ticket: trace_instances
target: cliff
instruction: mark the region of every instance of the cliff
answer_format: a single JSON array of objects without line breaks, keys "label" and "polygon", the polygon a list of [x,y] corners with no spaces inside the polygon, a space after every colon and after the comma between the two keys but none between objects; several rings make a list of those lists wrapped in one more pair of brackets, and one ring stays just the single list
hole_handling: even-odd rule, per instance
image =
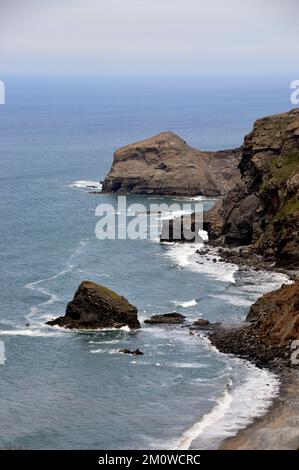
[{"label": "cliff", "polygon": [[123,147],[115,152],[112,167],[103,184],[103,192],[123,194],[131,193],[136,194],[179,195],[186,196],[201,195],[214,197],[225,194],[240,182],[240,176],[237,166],[239,162],[240,149],[215,152],[205,152],[192,148],[182,139],[172,132],[164,132],[146,140]]},{"label": "cliff", "polygon": [[210,336],[212,343],[222,352],[235,354],[239,356],[253,361],[260,366],[272,366],[279,369],[287,366],[294,367],[295,365],[292,361],[292,354],[294,350],[291,343],[295,340],[299,340],[299,280],[293,284],[289,285],[284,285],[279,289],[264,295],[256,301],[251,308],[246,320],[252,322],[249,326],[240,328],[232,329],[221,328]]},{"label": "cliff", "polygon": [[261,334],[272,344],[283,346],[289,346],[291,341],[295,340],[299,340],[299,280],[293,284],[289,285],[284,285],[278,290],[265,294],[255,302],[252,306],[246,320],[252,322],[252,330]]},{"label": "cliff", "polygon": [[249,253],[255,253],[272,262],[278,267],[295,268],[299,266],[299,245],[298,241],[299,215],[299,108],[286,113],[267,117],[256,121],[252,132],[245,137],[244,144],[242,148],[239,166],[242,181],[238,188],[234,188],[212,209],[205,216],[204,228],[208,231],[210,241],[216,245],[231,246],[247,246]]}]

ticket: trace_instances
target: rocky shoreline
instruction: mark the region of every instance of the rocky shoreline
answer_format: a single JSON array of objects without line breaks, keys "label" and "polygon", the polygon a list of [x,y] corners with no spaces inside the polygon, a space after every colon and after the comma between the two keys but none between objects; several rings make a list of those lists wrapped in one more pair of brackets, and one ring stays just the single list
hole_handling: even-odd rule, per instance
[{"label": "rocky shoreline", "polygon": [[[265,417],[261,418],[222,445],[223,449],[236,448],[260,449],[271,448],[280,448],[280,443],[270,438],[273,428],[283,436],[282,440],[284,448],[299,448],[299,427],[297,389],[299,376],[296,351],[293,342],[299,340],[299,248],[299,109],[256,121],[252,132],[245,137],[243,146],[238,149],[219,152],[204,152],[191,148],[181,138],[170,132],[166,132],[116,151],[112,168],[104,181],[103,192],[140,194],[225,196],[204,215],[203,229],[209,234],[209,244],[196,252],[200,256],[207,256],[215,263],[226,262],[256,270],[278,271],[288,275],[294,282],[264,295],[253,304],[244,324],[232,325],[211,324],[208,320],[201,319],[188,326],[184,316],[175,312],[150,317],[145,323],[188,327],[191,335],[201,330],[220,352],[234,355],[254,363],[257,367],[266,368],[279,375],[281,382],[281,393]],[[136,308],[113,291],[86,280],[79,288],[73,300],[68,304],[66,315],[47,323],[52,326],[58,325],[68,328],[140,327]],[[161,242],[195,242],[196,238],[183,238],[183,218],[171,220],[165,236],[162,229]],[[193,213],[191,217],[191,232],[197,233],[196,219]],[[122,353],[137,355],[144,354],[138,350],[122,349]],[[292,408],[294,417],[291,425],[287,418]],[[253,437],[257,431],[264,436],[261,440]],[[279,419],[284,416],[284,424],[280,426]]]},{"label": "rocky shoreline", "polygon": [[238,450],[245,449],[250,450],[291,449],[295,450],[299,448],[299,418],[298,414],[299,404],[298,390],[299,384],[299,371],[298,367],[299,359],[296,348],[292,346],[293,340],[297,340],[299,335],[299,280],[290,285],[283,285],[280,289],[266,294],[257,300],[252,306],[244,324],[226,325],[216,325],[207,333],[211,344],[221,352],[234,355],[238,357],[249,361],[260,368],[265,368],[276,374],[280,381],[279,395],[274,400],[268,411],[264,416],[254,419],[253,423],[244,429],[240,430],[235,436],[227,439],[222,443],[220,449],[227,450]]},{"label": "rocky shoreline", "polygon": [[[208,233],[209,243],[196,253],[215,262],[227,262],[251,269],[285,273],[294,283],[264,295],[253,304],[244,325],[217,325],[209,329],[208,336],[212,344],[221,352],[234,355],[247,360],[262,368],[266,368],[279,375],[281,383],[281,393],[265,417],[257,421],[251,426],[223,444],[222,449],[272,449],[283,448],[296,450],[299,446],[299,425],[297,392],[299,383],[298,364],[291,361],[292,354],[296,354],[292,348],[295,340],[299,341],[299,167],[299,109],[255,121],[253,131],[244,139],[239,166],[241,174],[241,184],[229,191],[226,196],[204,215],[203,229]],[[183,217],[174,222],[170,222],[168,235],[160,240],[171,242],[189,242],[183,236]],[[269,437],[274,431],[280,434],[280,441]],[[182,230],[176,230],[177,237],[173,236],[175,223]],[[258,431],[263,436],[260,440],[254,437]],[[292,423],[289,418],[290,408],[293,412]],[[196,229],[194,220],[192,229]]]},{"label": "rocky shoreline", "polygon": [[279,395],[275,397],[271,406],[266,414],[261,417],[254,419],[253,423],[243,429],[239,430],[235,436],[225,439],[220,446],[218,450],[298,450],[299,446],[299,420],[298,416],[299,402],[298,392],[299,386],[299,370],[294,370],[284,369],[279,372],[280,386]]}]

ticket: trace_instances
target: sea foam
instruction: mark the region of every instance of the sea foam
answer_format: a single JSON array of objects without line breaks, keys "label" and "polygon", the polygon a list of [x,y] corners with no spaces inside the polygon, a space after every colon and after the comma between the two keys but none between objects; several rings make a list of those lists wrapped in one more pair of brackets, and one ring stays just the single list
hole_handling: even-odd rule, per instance
[{"label": "sea foam", "polygon": [[99,191],[103,190],[102,189],[102,183],[98,181],[83,180],[80,180],[73,182],[69,185],[72,187],[79,188],[96,189]]}]

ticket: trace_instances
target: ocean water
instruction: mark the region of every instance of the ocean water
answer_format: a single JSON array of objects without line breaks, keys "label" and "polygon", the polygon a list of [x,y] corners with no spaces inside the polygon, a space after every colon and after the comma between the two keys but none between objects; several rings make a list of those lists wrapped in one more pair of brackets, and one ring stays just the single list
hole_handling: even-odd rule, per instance
[{"label": "ocean water", "polygon": [[[5,357],[0,366],[0,448],[49,449],[87,449],[216,448],[222,440],[264,413],[280,386],[276,377],[241,360],[221,354],[203,336],[189,336],[188,329],[153,327],[143,324],[140,331],[73,332],[45,326],[47,320],[64,313],[66,305],[83,279],[90,279],[113,288],[138,307],[141,321],[152,314],[173,311],[184,313],[190,321],[200,317],[223,322],[242,321],[255,298],[287,281],[283,275],[242,270],[233,265],[218,263],[195,254],[197,246],[161,244],[154,240],[98,240],[95,236],[95,207],[104,201],[117,206],[117,196],[90,194],[91,186],[98,186],[111,166],[113,151],[118,147],[168,129],[175,131],[193,146],[208,150],[239,146],[256,118],[289,109],[289,80],[285,78],[225,77],[131,77],[81,78],[31,77],[21,78],[5,77],[7,103],[0,107],[0,257],[1,301],[0,338]],[[151,202],[183,202],[173,198],[163,198],[130,196],[128,202],[141,202],[148,207]],[[122,347],[142,349],[144,356],[134,357],[117,353]],[[204,210],[212,206],[215,200],[204,200]]]}]

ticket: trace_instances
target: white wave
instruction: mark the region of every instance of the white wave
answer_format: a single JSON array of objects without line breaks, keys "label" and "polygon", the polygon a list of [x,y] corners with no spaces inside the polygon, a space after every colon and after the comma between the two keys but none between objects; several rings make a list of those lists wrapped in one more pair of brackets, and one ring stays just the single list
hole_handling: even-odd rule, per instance
[{"label": "white wave", "polygon": [[190,447],[194,439],[200,435],[206,428],[212,425],[224,416],[225,412],[228,410],[231,405],[232,401],[232,397],[229,392],[225,390],[223,396],[218,400],[218,404],[215,406],[211,412],[203,416],[202,420],[200,422],[196,423],[183,434],[180,439],[177,446],[177,450],[188,450]]},{"label": "white wave", "polygon": [[240,295],[233,294],[225,295],[220,294],[218,295],[210,295],[210,297],[217,298],[222,300],[227,303],[231,305],[240,306],[246,306],[248,307],[252,305],[252,301],[248,299],[244,298],[245,297],[240,294]]},{"label": "white wave", "polygon": [[102,189],[102,183],[98,181],[82,180],[77,180],[79,181],[72,182],[70,185],[71,187],[80,188],[96,189],[99,191],[103,190]]},{"label": "white wave", "polygon": [[66,331],[62,330],[58,332],[59,331],[48,331],[36,328],[29,329],[28,327],[27,329],[23,328],[25,329],[5,330],[0,330],[0,336],[18,336],[39,337],[53,337],[62,336],[60,335],[66,333]]},{"label": "white wave", "polygon": [[189,209],[183,209],[174,211],[164,212],[161,215],[161,220],[167,220],[181,217],[185,215],[191,215],[194,211],[193,207]]},{"label": "white wave", "polygon": [[[203,273],[210,277],[210,278],[225,282],[235,283],[235,274],[238,270],[238,266],[232,264],[226,263],[213,262],[213,261],[197,255],[195,250],[202,248],[202,243],[193,244],[169,243],[166,245],[165,256],[169,258],[178,266],[184,269],[199,273]],[[212,258],[217,260],[220,258],[216,255],[211,255]]]},{"label": "white wave", "polygon": [[181,368],[200,369],[207,367],[205,365],[194,362],[195,363],[184,363],[183,362],[179,363],[169,364],[169,367]]},{"label": "white wave", "polygon": [[232,392],[232,401],[231,405],[217,422],[212,424],[210,428],[205,430],[205,433],[200,436],[200,439],[196,439],[196,447],[205,448],[217,448],[224,439],[234,435],[240,430],[252,423],[254,419],[264,415],[272,403],[274,398],[278,395],[280,383],[278,377],[269,371],[260,369],[251,364],[247,363],[246,368],[247,368],[246,379],[244,383],[237,386]]},{"label": "white wave", "polygon": [[106,344],[116,344],[120,342],[122,340],[118,339],[120,340],[115,340],[99,341],[89,341],[90,344],[101,344],[99,345]]},{"label": "white wave", "polygon": [[[264,369],[260,369],[247,361],[233,357],[231,360],[240,365],[242,369],[242,382],[233,387],[233,381],[230,379],[222,397],[218,401],[217,405],[213,409],[187,430],[183,434],[177,442],[177,449],[184,449],[195,448],[198,449],[217,449],[223,440],[234,435],[241,429],[245,428],[256,418],[264,415],[279,392],[280,382],[278,378],[275,374]],[[202,338],[208,347],[218,354],[227,357],[211,344],[209,339],[203,335]]]},{"label": "white wave", "polygon": [[240,271],[240,275],[237,283],[229,287],[225,294],[210,295],[210,297],[218,298],[232,305],[243,307],[249,307],[263,294],[274,290],[280,287],[283,284],[289,284],[293,282],[284,274],[275,272],[246,270],[248,271],[244,272]]},{"label": "white wave", "polygon": [[31,307],[28,315],[25,317],[28,322],[32,323],[39,324],[42,318],[37,318],[38,315],[41,309],[47,308],[48,306],[53,304],[61,299],[55,294],[50,291],[45,287],[39,285],[50,282],[61,277],[70,272],[74,269],[75,265],[73,262],[74,258],[78,256],[86,245],[87,241],[82,239],[78,244],[73,254],[69,258],[66,263],[65,267],[57,273],[51,276],[35,281],[26,284],[24,287],[33,291],[38,292],[50,298],[38,304]]},{"label": "white wave", "polygon": [[90,350],[89,352],[93,354],[105,354],[103,353],[112,354],[124,354],[119,351],[119,350],[103,348],[97,348],[99,349]]},{"label": "white wave", "polygon": [[92,329],[93,328],[88,329],[84,328],[85,329],[81,329],[77,328],[73,330],[69,330],[67,331],[72,331],[75,333],[88,333],[88,334],[92,333],[97,334],[95,333],[118,331],[118,332],[121,331],[130,332],[135,330],[131,330],[128,326],[125,326],[123,327],[118,328],[114,327],[108,327]]},{"label": "white wave", "polygon": [[253,297],[253,302],[255,299],[257,294],[261,295],[279,288],[283,284],[290,284],[294,282],[285,274],[277,272],[263,271],[262,270],[257,272],[253,271],[249,271],[247,275],[244,280],[245,282],[243,286],[241,287],[242,291]]},{"label": "white wave", "polygon": [[186,301],[173,301],[174,304],[178,307],[186,308],[198,305],[196,299],[192,299],[194,300]]},{"label": "white wave", "polygon": [[196,196],[188,198],[189,200],[196,201],[208,201],[212,199],[208,198],[204,197],[206,196],[199,195],[197,196]]},{"label": "white wave", "polygon": [[119,330],[126,331],[126,332],[130,332],[132,330],[128,327],[130,326],[124,326],[120,328],[119,329]]},{"label": "white wave", "polygon": [[102,349],[101,348],[97,349],[88,351],[93,354],[97,354],[102,353],[110,352],[110,351],[106,349]]}]

